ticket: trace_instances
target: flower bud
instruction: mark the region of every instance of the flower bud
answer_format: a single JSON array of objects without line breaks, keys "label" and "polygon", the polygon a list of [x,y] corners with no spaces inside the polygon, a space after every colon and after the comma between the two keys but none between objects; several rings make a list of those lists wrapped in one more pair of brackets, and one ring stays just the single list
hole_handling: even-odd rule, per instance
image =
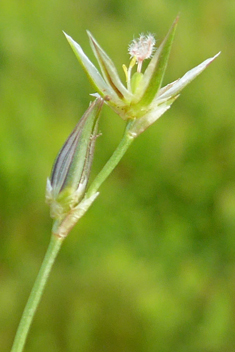
[{"label": "flower bud", "polygon": [[50,205],[51,211],[51,217],[60,221],[64,219],[69,212],[77,206],[82,199],[85,192],[89,177],[94,151],[95,143],[97,136],[98,121],[101,109],[104,101],[100,98],[94,101],[82,117],[64,144],[56,159],[53,167],[50,179],[47,180],[46,197],[46,202]]}]

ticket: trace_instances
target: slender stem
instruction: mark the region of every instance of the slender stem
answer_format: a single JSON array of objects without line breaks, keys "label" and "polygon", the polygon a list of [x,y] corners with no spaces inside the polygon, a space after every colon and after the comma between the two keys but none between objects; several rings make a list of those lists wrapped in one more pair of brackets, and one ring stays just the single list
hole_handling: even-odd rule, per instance
[{"label": "slender stem", "polygon": [[[58,236],[52,235],[50,243],[43,262],[30,295],[22,316],[15,338],[12,348],[11,352],[22,352],[24,347],[25,343],[32,321],[41,298],[43,291],[51,270],[64,238]],[[110,174],[119,162],[134,139],[134,136],[129,133],[129,128],[132,124],[132,120],[127,126],[123,138],[111,157],[97,176],[89,188],[86,194],[86,197],[89,198],[95,194],[98,190],[101,185],[106,179]]]},{"label": "slender stem", "polygon": [[128,133],[128,124],[124,134],[124,135],[121,141],[111,157],[100,172],[96,177],[90,186],[86,194],[87,199],[88,198],[97,192],[102,183],[103,183],[117,165],[131,144],[133,142],[134,138],[131,134]]},{"label": "slender stem", "polygon": [[12,348],[11,352],[22,352],[24,347],[27,336],[35,313],[37,308],[52,267],[61,246],[63,239],[52,235],[48,248],[41,267],[33,287],[26,305],[18,328]]}]

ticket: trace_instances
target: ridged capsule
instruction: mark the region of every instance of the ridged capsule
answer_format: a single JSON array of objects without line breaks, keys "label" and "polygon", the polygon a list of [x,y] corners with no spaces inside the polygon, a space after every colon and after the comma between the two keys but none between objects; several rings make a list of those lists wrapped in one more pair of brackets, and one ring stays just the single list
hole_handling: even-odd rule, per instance
[{"label": "ridged capsule", "polygon": [[51,217],[57,219],[62,219],[69,211],[75,207],[83,197],[89,179],[91,167],[97,135],[98,124],[100,112],[103,104],[103,99],[98,98],[91,104],[78,123],[64,144],[55,161],[52,171],[50,179],[47,180],[46,199],[47,203],[49,203],[51,208]]}]

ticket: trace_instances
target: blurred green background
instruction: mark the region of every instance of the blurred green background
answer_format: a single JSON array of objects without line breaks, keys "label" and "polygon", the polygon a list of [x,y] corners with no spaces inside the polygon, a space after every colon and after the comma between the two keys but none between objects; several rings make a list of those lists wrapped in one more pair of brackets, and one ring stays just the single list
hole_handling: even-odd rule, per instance
[{"label": "blurred green background", "polygon": [[[88,28],[113,59],[124,79],[121,65],[130,61],[126,49],[132,38],[142,32],[154,32],[159,44],[179,12],[180,19],[164,83],[171,82],[202,61],[221,50],[222,54],[207,70],[182,92],[181,96],[167,113],[136,140],[117,168],[102,187],[100,195],[89,211],[74,229],[63,245],[32,326],[25,350],[34,352],[235,352],[235,116],[234,111],[235,71],[234,67],[235,47],[235,2],[228,0],[219,1],[209,0],[187,1],[157,0],[66,0],[1,0],[0,5],[0,224],[1,236],[0,259],[0,351],[9,351],[22,311],[39,268],[50,238],[51,223],[48,207],[44,204],[45,184],[57,152],[87,107],[93,90],[62,33],[62,29],[80,43],[95,63],[85,32]],[[105,106],[103,112],[92,173],[92,179],[111,155],[122,135],[124,122]]]}]

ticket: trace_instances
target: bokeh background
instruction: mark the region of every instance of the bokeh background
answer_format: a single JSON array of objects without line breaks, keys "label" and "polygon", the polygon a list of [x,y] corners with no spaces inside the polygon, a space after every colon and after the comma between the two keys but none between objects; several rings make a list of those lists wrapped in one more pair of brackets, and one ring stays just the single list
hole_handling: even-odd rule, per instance
[{"label": "bokeh background", "polygon": [[[117,168],[102,187],[100,195],[94,204],[73,230],[63,245],[32,326],[25,350],[34,352],[235,352],[235,116],[234,112],[235,2],[228,0],[173,1],[169,0],[66,0],[1,0],[0,5],[0,295],[0,350],[9,351],[24,306],[48,245],[51,227],[48,207],[44,204],[45,184],[57,152],[87,107],[93,90],[62,33],[62,29],[80,43],[95,63],[85,31],[89,29],[118,66],[123,79],[121,64],[130,62],[126,48],[132,38],[142,32],[154,32],[159,44],[179,12],[180,19],[164,83],[171,82],[202,61],[221,50],[222,54],[207,70],[185,89],[169,111],[135,141]],[[105,106],[100,125],[102,136],[98,138],[91,179],[96,175],[114,150],[122,135],[124,122]]]}]

